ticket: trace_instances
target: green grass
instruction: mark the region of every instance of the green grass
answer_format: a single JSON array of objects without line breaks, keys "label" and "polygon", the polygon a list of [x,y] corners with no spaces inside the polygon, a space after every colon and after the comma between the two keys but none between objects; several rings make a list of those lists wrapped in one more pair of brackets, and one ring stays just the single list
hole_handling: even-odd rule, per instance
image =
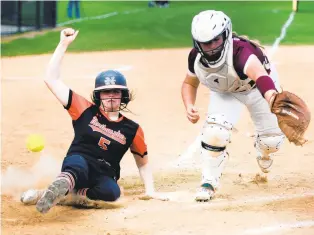
[{"label": "green grass", "polygon": [[[106,14],[117,11],[118,15],[99,20],[93,20],[78,22],[67,26],[80,30],[78,37],[74,43],[70,46],[69,51],[91,51],[125,49],[158,48],[188,47],[192,45],[190,31],[191,21],[194,15],[200,11],[206,9],[211,9],[222,10],[231,17],[233,24],[233,30],[241,34],[245,34],[251,37],[259,40],[264,44],[272,44],[277,36],[279,36],[282,25],[286,22],[291,11],[291,2],[215,2],[199,2],[195,1],[191,2],[170,2],[170,8],[147,8],[147,1],[135,2],[82,2],[81,9],[81,17],[88,17]],[[32,38],[22,38],[6,43],[2,43],[2,56],[10,56],[32,54],[51,53],[55,48],[59,39],[59,32],[49,32],[43,35],[39,35]],[[314,29],[311,25],[314,20],[314,2],[301,2],[300,7],[300,12],[296,14],[294,21],[287,31],[287,35],[282,44],[313,44],[314,40]],[[67,1],[58,3],[58,23],[68,21],[66,14]],[[135,13],[124,14],[127,11],[141,10]]]}]

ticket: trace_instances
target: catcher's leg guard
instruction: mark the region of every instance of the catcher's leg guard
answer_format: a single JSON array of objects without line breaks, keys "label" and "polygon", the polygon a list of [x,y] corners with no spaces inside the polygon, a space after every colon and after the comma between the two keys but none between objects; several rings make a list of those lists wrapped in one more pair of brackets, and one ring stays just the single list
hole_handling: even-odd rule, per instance
[{"label": "catcher's leg guard", "polygon": [[257,158],[257,162],[259,166],[264,173],[268,173],[273,163],[273,158],[272,160],[273,153],[277,152],[280,148],[283,143],[284,143],[285,137],[283,134],[271,134],[269,135],[258,135],[255,142],[255,147],[257,150],[258,154]]},{"label": "catcher's leg guard", "polygon": [[196,198],[197,201],[208,200],[213,196],[213,192],[218,188],[223,169],[226,163],[228,154],[226,150],[226,146],[230,141],[232,126],[226,119],[223,115],[216,115],[209,115],[205,124],[203,128],[201,145],[202,147],[201,151],[202,165],[202,180],[201,182],[202,186],[201,190],[197,193]]}]

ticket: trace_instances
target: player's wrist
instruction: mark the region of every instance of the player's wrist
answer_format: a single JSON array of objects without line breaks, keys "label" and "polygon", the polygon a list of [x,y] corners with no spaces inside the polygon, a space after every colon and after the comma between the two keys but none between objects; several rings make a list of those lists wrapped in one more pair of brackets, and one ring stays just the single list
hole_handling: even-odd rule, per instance
[{"label": "player's wrist", "polygon": [[189,104],[186,104],[186,110],[192,109],[194,106],[195,105],[191,103],[187,103]]},{"label": "player's wrist", "polygon": [[58,45],[58,49],[59,48],[62,50],[66,51],[67,47],[68,49],[69,44],[68,43],[64,41],[60,41]]},{"label": "player's wrist", "polygon": [[265,95],[267,93],[273,93],[269,91],[272,91],[277,92],[275,85],[273,81],[269,76],[265,75],[261,76],[256,80],[256,85],[258,89],[264,98],[266,98]]},{"label": "player's wrist", "polygon": [[268,103],[270,108],[271,108],[275,98],[278,93],[276,90],[269,90],[265,93],[264,97]]}]

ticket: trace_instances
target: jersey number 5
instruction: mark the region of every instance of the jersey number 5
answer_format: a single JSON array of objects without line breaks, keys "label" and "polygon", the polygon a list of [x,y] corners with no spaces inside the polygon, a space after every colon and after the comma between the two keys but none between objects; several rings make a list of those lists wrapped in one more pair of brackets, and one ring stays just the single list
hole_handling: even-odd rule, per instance
[{"label": "jersey number 5", "polygon": [[104,150],[105,150],[109,149],[107,147],[107,144],[108,146],[111,142],[105,138],[101,137],[100,138],[98,144],[100,147],[101,148]]}]

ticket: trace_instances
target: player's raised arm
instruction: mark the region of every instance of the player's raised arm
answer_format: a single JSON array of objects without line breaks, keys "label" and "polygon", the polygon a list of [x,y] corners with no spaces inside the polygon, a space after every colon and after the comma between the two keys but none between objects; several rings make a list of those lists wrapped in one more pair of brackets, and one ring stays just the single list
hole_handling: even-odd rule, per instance
[{"label": "player's raised arm", "polygon": [[49,62],[48,66],[44,80],[47,86],[61,103],[62,105],[67,106],[69,98],[69,94],[70,90],[59,78],[60,78],[60,68],[63,57],[66,51],[68,46],[74,41],[79,31],[75,31],[74,29],[68,28],[63,30],[62,29],[60,36],[60,41],[58,45],[55,50],[53,55]]}]

